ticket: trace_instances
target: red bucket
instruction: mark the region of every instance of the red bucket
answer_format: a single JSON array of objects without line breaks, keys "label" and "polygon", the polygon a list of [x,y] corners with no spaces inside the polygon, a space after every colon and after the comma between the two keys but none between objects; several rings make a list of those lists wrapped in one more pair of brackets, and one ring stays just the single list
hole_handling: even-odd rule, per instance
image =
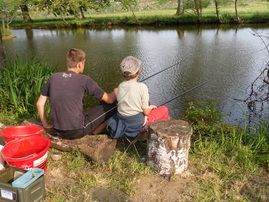
[{"label": "red bucket", "polygon": [[29,137],[18,139],[11,141],[5,145],[1,152],[2,152],[2,156],[5,161],[11,166],[21,168],[27,170],[29,170],[33,168],[41,168],[45,170],[46,170],[48,151],[48,150],[50,146],[50,141],[48,138],[41,136],[32,136],[30,137]]},{"label": "red bucket", "polygon": [[3,129],[0,133],[4,138],[5,142],[8,143],[8,142],[16,139],[23,138],[31,136],[35,136],[36,135],[41,136],[44,132],[43,128],[39,126],[33,125],[20,125],[18,126],[14,126]]}]

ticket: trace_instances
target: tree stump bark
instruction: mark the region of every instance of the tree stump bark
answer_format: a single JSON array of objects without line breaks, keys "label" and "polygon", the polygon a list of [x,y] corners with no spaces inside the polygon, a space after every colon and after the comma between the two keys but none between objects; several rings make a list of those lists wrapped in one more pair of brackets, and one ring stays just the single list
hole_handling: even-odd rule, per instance
[{"label": "tree stump bark", "polygon": [[175,174],[179,174],[183,172],[187,169],[188,165],[188,157],[190,145],[190,141],[193,130],[192,129],[188,122],[181,120],[160,120],[151,123],[149,129],[149,138],[147,142],[147,165],[151,166],[155,170],[157,170],[160,175],[169,176]]}]

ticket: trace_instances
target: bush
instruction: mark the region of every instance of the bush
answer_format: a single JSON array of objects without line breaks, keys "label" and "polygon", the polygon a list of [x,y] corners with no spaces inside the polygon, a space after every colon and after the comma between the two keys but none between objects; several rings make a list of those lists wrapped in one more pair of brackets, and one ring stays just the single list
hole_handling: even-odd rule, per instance
[{"label": "bush", "polygon": [[188,121],[192,124],[201,124],[201,123],[205,125],[212,125],[216,123],[219,123],[221,118],[221,113],[217,110],[216,103],[213,101],[209,100],[205,100],[205,101],[198,103],[196,107],[193,102],[189,103],[189,106],[187,110],[186,109],[186,114],[185,119]]},{"label": "bush", "polygon": [[234,21],[234,17],[229,13],[223,13],[220,17],[221,24],[222,23],[233,23]]}]

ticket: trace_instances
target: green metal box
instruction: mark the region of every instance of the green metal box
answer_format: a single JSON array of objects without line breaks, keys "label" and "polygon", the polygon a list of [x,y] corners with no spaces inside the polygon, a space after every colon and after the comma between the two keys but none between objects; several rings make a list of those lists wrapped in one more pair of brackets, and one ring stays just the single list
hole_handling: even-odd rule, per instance
[{"label": "green metal box", "polygon": [[45,190],[45,186],[44,177],[43,175],[41,176],[31,184],[24,188],[17,188],[12,186],[11,183],[16,179],[23,174],[27,172],[27,170],[24,170],[19,168],[13,167],[9,167],[2,171],[0,171],[0,201],[3,202],[7,201],[8,202],[12,201],[17,202],[38,202],[45,198],[46,193]]}]

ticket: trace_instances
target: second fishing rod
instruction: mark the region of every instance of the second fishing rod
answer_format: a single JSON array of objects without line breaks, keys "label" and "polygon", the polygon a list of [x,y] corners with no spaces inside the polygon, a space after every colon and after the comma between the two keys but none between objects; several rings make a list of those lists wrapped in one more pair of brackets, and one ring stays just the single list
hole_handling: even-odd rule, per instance
[{"label": "second fishing rod", "polygon": [[[139,82],[143,82],[150,78],[151,78],[169,69],[178,65],[184,61],[179,61],[181,62],[178,62],[161,70],[162,71],[159,71],[149,76],[144,79],[143,79]],[[89,123],[87,124],[90,124],[97,120],[108,113],[116,109],[118,107],[116,106],[112,108],[102,114],[93,120]],[[86,125],[85,127],[87,127]]]}]

